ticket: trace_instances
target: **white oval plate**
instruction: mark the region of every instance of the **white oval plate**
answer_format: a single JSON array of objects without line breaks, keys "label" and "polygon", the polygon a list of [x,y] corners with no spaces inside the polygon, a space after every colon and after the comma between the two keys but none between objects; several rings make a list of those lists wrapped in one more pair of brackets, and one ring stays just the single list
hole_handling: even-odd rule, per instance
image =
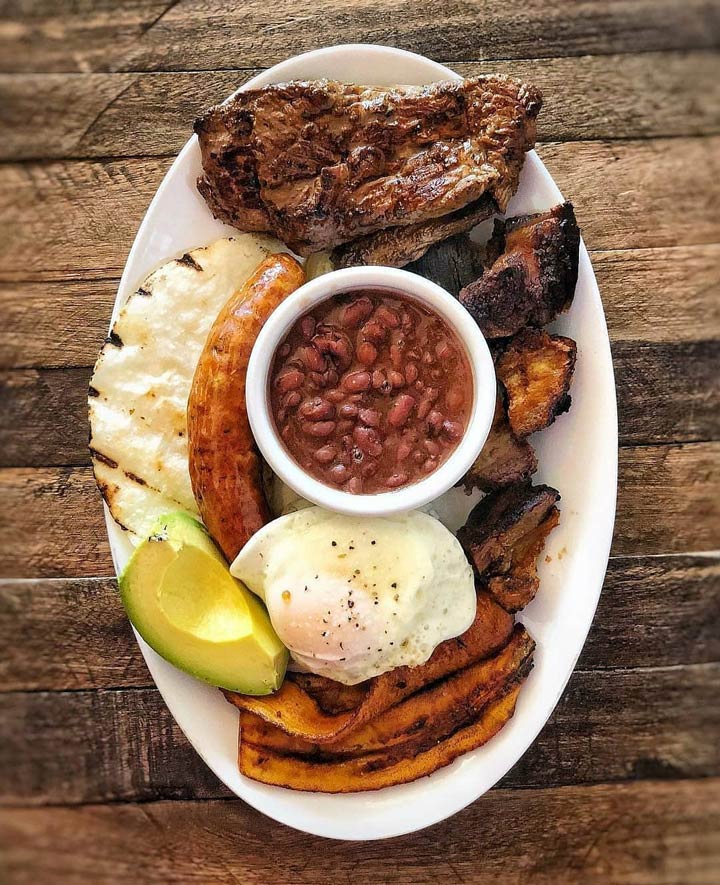
[{"label": "white oval plate", "polygon": [[[548,541],[549,561],[541,564],[541,591],[520,616],[537,642],[534,670],[520,694],[515,716],[489,744],[464,756],[427,778],[379,791],[347,795],[312,794],[263,785],[241,776],[237,767],[237,713],[216,690],[179,672],[137,638],[152,676],[175,720],[205,762],[234,793],[268,816],[297,829],[325,837],[364,840],[396,836],[424,828],[459,811],[492,787],[520,758],[541,730],[559,699],[585,641],[601,591],[612,536],[617,480],[617,416],[611,352],[601,300],[588,253],[582,244],[578,285],[573,307],[554,326],[578,342],[578,362],[572,388],[573,408],[533,440],[541,465],[535,480],[550,483],[562,492],[562,521]],[[141,225],[120,282],[115,311],[151,270],[167,259],[234,231],[213,219],[194,185],[201,168],[199,147],[193,135],[175,160],[158,190]],[[294,57],[249,80],[242,89],[293,79],[329,78],[366,84],[422,84],[459,75],[423,57],[393,48],[362,44],[330,47]],[[528,155],[517,193],[508,210],[508,215],[547,209],[563,197],[534,151]],[[116,570],[123,568],[131,546],[106,512],[109,537]],[[453,528],[460,524],[472,501],[458,493],[438,508]]]}]

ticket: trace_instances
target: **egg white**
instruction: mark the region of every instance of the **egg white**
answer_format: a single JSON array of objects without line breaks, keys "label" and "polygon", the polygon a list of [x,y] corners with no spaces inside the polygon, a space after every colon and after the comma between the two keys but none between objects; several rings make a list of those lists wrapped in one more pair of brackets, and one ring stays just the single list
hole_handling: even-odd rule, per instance
[{"label": "egg white", "polygon": [[231,566],[231,573],[265,601],[274,628],[299,667],[346,684],[355,684],[403,665],[415,666],[424,663],[440,643],[465,631],[474,620],[476,600],[472,570],[457,539],[437,519],[418,511],[384,518],[361,518],[345,516],[313,506],[276,519],[251,538]]}]

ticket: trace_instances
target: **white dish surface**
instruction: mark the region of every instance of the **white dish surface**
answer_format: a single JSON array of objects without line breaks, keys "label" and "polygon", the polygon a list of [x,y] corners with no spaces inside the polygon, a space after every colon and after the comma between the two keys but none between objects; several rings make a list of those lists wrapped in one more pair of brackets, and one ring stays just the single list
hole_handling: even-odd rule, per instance
[{"label": "white dish surface", "polygon": [[[572,387],[572,409],[532,440],[541,465],[533,481],[549,483],[561,492],[562,519],[550,536],[540,568],[541,589],[534,601],[518,615],[537,642],[534,669],[520,693],[515,716],[487,745],[461,757],[451,765],[417,781],[379,791],[344,795],[313,794],[260,784],[240,775],[237,765],[238,712],[225,702],[219,691],[188,676],[160,658],[138,636],[138,642],[156,684],[171,713],[200,756],[229,789],[264,814],[297,829],[325,837],[356,840],[380,839],[420,830],[457,812],[485,793],[520,759],[549,718],[569,679],[589,631],[603,583],[613,531],[617,481],[617,415],[613,369],[608,334],[596,280],[585,246],[581,244],[579,275],[574,304],[551,328],[577,340],[578,360]],[[201,170],[199,146],[194,135],[176,158],[153,199],[137,235],[122,276],[113,314],[150,271],[171,257],[237,231],[213,219],[194,184]],[[442,65],[412,53],[381,46],[359,44],[330,47],[291,58],[247,82],[242,89],[295,79],[329,78],[365,84],[421,84],[459,76]],[[506,215],[546,210],[564,199],[535,151],[528,154],[517,192]],[[457,489],[436,502],[435,512],[454,530],[461,525],[478,496],[468,497]],[[131,550],[128,539],[105,512],[114,565],[121,571]]]}]

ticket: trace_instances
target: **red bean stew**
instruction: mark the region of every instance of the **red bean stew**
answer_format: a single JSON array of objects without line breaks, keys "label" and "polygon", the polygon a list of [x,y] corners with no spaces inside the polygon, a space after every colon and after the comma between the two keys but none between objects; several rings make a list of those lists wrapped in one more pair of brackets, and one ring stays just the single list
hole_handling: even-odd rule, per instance
[{"label": "red bean stew", "polygon": [[275,424],[291,456],[318,481],[353,493],[373,494],[404,486],[427,476],[446,460],[461,440],[470,417],[473,398],[472,371],[463,345],[444,319],[415,300],[379,289],[335,295],[296,321],[276,352],[270,376],[270,402]]}]

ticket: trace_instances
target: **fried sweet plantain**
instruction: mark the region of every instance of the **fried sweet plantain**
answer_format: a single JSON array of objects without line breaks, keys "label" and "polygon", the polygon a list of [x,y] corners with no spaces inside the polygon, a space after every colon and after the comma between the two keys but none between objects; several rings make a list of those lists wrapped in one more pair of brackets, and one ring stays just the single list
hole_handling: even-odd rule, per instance
[{"label": "fried sweet plantain", "polygon": [[260,697],[224,692],[226,699],[239,708],[253,713],[281,728],[287,733],[311,742],[322,743],[333,742],[391,707],[421,688],[496,652],[506,644],[513,628],[513,618],[486,593],[480,591],[478,595],[476,616],[472,625],[462,636],[440,643],[426,663],[417,667],[401,667],[367,681],[363,698],[355,708],[334,714],[327,714],[314,698],[289,676],[276,694]]},{"label": "fried sweet plantain", "polygon": [[528,479],[534,474],[537,468],[537,459],[531,446],[527,441],[517,438],[509,424],[503,393],[499,391],[492,425],[487,440],[479,455],[462,481],[468,493],[474,487],[486,492]]},{"label": "fried sweet plantain", "polygon": [[494,235],[488,247],[488,255],[496,258],[483,276],[463,289],[459,299],[476,320],[487,338],[510,337],[527,325],[540,326],[545,325],[569,307],[574,294],[578,273],[580,235],[572,205],[567,202],[543,213],[517,217],[496,223]]},{"label": "fried sweet plantain", "polygon": [[533,486],[528,483],[522,483],[490,493],[478,503],[470,514],[466,525],[459,530],[458,538],[475,568],[481,585],[508,611],[516,611],[529,603],[535,595],[539,587],[536,564],[537,558],[550,531],[559,523],[559,512],[555,504],[561,498],[557,491],[546,485]]},{"label": "fried sweet plantain", "polygon": [[556,417],[569,409],[571,402],[569,391],[574,371],[578,345],[571,339],[532,329],[525,329],[514,337],[496,364],[497,375],[507,392],[509,421],[513,432],[521,438],[551,425]]},{"label": "fried sweet plantain", "polygon": [[354,758],[342,758],[331,761],[322,761],[286,754],[240,740],[238,761],[241,773],[257,781],[303,791],[334,793],[344,793],[375,790],[415,780],[448,765],[458,757],[487,743],[512,717],[522,681],[527,674],[522,672],[508,688],[506,693],[486,706],[475,721],[440,742],[421,747],[415,745],[402,747],[395,751],[381,751]]},{"label": "fried sweet plantain", "polygon": [[522,625],[517,625],[509,643],[495,656],[472,665],[410,696],[371,721],[329,744],[312,743],[288,735],[281,729],[250,713],[241,712],[241,740],[280,752],[320,758],[361,755],[411,743],[415,746],[441,740],[476,717],[484,706],[499,695],[510,680],[530,661],[535,644]]}]

